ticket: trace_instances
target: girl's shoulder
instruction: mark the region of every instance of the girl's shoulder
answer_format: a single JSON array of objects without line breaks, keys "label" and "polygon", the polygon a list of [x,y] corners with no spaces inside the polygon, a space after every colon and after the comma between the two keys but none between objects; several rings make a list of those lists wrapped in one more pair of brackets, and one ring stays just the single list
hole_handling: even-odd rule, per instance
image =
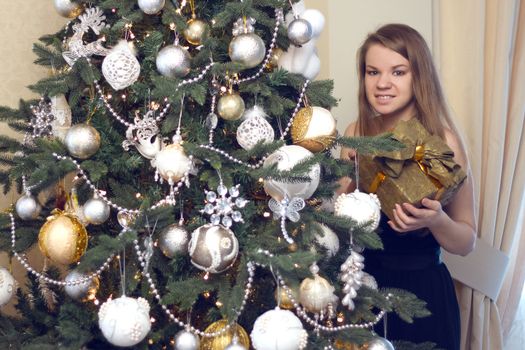
[{"label": "girl's shoulder", "polygon": [[[357,126],[357,121],[350,123],[345,130],[344,135],[346,137],[351,137],[360,136],[357,134],[359,134]],[[341,154],[340,158],[343,159],[354,159],[356,154],[355,150],[354,149],[346,148],[342,148],[341,150]]]}]

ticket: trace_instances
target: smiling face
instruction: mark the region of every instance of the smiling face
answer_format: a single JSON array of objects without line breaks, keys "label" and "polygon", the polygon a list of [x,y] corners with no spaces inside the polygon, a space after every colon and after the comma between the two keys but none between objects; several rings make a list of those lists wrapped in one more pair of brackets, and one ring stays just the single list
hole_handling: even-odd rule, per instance
[{"label": "smiling face", "polygon": [[400,120],[408,120],[416,113],[414,98],[412,79],[412,73],[410,67],[410,62],[400,54],[379,44],[372,44],[366,52],[365,63],[365,77],[364,81],[367,100],[374,110],[384,118],[388,116],[388,124],[394,123]]}]

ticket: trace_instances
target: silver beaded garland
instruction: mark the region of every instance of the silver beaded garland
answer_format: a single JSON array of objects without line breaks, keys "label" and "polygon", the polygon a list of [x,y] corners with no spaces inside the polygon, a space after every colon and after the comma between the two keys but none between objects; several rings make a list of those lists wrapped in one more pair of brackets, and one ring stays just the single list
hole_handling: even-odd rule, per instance
[{"label": "silver beaded garland", "polygon": [[299,18],[295,18],[289,25],[287,31],[287,35],[291,42],[296,45],[302,45],[306,43],[311,40],[312,36],[312,26],[307,20]]},{"label": "silver beaded garland", "polygon": [[179,45],[169,45],[161,49],[158,54],[156,60],[156,66],[158,71],[164,76],[174,78],[181,78],[187,75],[190,71],[190,63],[191,57],[188,51],[184,48]]},{"label": "silver beaded garland", "polygon": [[169,258],[173,258],[177,254],[183,253],[187,253],[188,244],[189,240],[189,234],[185,228],[177,224],[172,224],[164,229],[160,234],[158,243],[161,250],[165,256]]},{"label": "silver beaded garland", "polygon": [[98,151],[101,142],[100,135],[94,127],[86,124],[78,124],[71,127],[66,133],[65,142],[66,147],[71,155],[80,159],[86,159],[92,156]]},{"label": "silver beaded garland", "polygon": [[86,202],[83,206],[83,212],[85,220],[89,223],[95,225],[99,225],[105,222],[109,218],[110,212],[110,208],[105,201],[98,197],[94,197]]},{"label": "silver beaded garland", "polygon": [[16,212],[19,217],[23,220],[28,220],[35,219],[39,214],[41,210],[41,207],[36,198],[29,194],[25,194],[17,200],[15,207]]}]

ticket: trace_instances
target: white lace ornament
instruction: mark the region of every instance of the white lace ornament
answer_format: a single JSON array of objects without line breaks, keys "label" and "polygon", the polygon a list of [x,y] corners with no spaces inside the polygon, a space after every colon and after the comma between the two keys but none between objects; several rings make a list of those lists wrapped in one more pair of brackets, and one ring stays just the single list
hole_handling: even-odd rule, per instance
[{"label": "white lace ornament", "polygon": [[130,43],[125,40],[121,40],[111,51],[109,55],[107,55],[102,64],[102,72],[107,82],[116,90],[121,90],[130,86],[138,79],[140,72],[140,64],[135,55]]},{"label": "white lace ornament", "polygon": [[254,107],[246,111],[243,117],[245,119],[238,128],[236,137],[237,141],[242,148],[246,150],[251,150],[255,145],[263,140],[265,144],[273,141],[275,136],[274,130],[270,124],[266,119],[268,117],[262,108],[256,105]]}]

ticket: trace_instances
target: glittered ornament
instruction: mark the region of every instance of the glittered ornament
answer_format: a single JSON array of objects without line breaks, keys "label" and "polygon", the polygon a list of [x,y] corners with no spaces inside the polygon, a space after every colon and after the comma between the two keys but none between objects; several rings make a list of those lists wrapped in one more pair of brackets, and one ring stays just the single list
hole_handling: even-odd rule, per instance
[{"label": "glittered ornament", "polygon": [[195,45],[201,45],[206,36],[208,32],[209,28],[208,24],[202,20],[195,18],[191,18],[187,24],[187,28],[183,32],[184,37],[190,44]]},{"label": "glittered ornament", "polygon": [[189,234],[186,229],[182,226],[177,224],[172,224],[167,227],[160,233],[158,243],[161,250],[165,256],[169,258],[173,258],[176,254],[187,253],[188,244],[189,240]]},{"label": "glittered ornament", "polygon": [[241,64],[246,68],[252,68],[261,63],[264,59],[266,52],[264,41],[255,33],[243,33],[233,38],[229,45],[229,55],[232,61]]},{"label": "glittered ornament", "polygon": [[110,214],[110,207],[105,201],[97,197],[95,197],[88,200],[83,206],[83,215],[85,220],[89,223],[95,225],[99,225],[105,222],[109,218]]},{"label": "glittered ornament", "polygon": [[79,261],[81,257],[84,253],[87,247],[88,239],[87,231],[76,216],[65,212],[59,212],[47,218],[47,220],[40,230],[39,235],[39,248],[44,255],[56,263],[67,265]]},{"label": "glittered ornament", "polygon": [[262,108],[256,105],[254,107],[246,111],[243,116],[244,120],[237,129],[236,137],[237,141],[242,148],[249,151],[255,145],[260,142],[268,143],[274,141],[275,134],[271,124],[265,119],[268,117]]},{"label": "glittered ornament", "polygon": [[308,335],[299,318],[295,314],[288,310],[284,310],[278,308],[266,312],[257,318],[254,324],[253,329],[250,335],[254,349],[259,350],[301,350],[306,348]]},{"label": "glittered ornament", "polygon": [[138,78],[140,74],[140,64],[135,56],[134,49],[132,49],[132,43],[130,43],[125,40],[121,40],[104,59],[102,65],[102,73],[106,80],[114,90],[122,90],[132,85]]},{"label": "glittered ornament", "polygon": [[80,4],[74,1],[70,0],[54,0],[54,5],[57,12],[62,16],[68,18],[74,18],[76,17],[82,12],[83,8]]},{"label": "glittered ornament", "polygon": [[165,5],[165,0],[138,0],[138,5],[139,7],[144,13],[152,15],[157,13],[161,11]]},{"label": "glittered ornament", "polygon": [[[271,197],[278,201],[282,201],[284,197],[292,198],[297,197],[305,199],[310,198],[317,188],[320,180],[320,165],[315,163],[305,175],[311,179],[304,182],[288,182],[269,179],[264,179],[264,189]],[[263,164],[264,167],[268,167],[276,163],[278,171],[290,170],[297,164],[307,158],[312,156],[311,152],[304,148],[296,145],[287,145],[282,147],[267,157]]]},{"label": "glittered ornament", "polygon": [[335,288],[325,279],[316,274],[311,278],[305,278],[302,282],[299,289],[299,300],[302,306],[308,311],[314,313],[319,313],[327,311],[329,305],[336,305],[338,301],[338,297],[334,294]]},{"label": "glittered ornament", "polygon": [[195,334],[187,330],[181,330],[175,335],[174,342],[174,350],[199,350],[200,341],[198,335]]},{"label": "glittered ornament", "polygon": [[295,18],[288,26],[287,31],[287,35],[290,41],[294,44],[298,46],[302,45],[306,43],[312,39],[313,32],[311,24],[307,20],[300,18]]},{"label": "glittered ornament", "polygon": [[336,122],[330,111],[327,110],[321,107],[303,107],[296,115],[292,123],[291,130],[291,134],[293,143],[303,147],[313,152],[320,152],[330,148],[335,140],[336,132]]},{"label": "glittered ornament", "polygon": [[394,347],[391,342],[386,339],[381,337],[378,337],[373,339],[367,343],[364,344],[361,349],[364,350],[394,350]]},{"label": "glittered ornament", "polygon": [[233,232],[229,229],[221,225],[215,225],[207,224],[196,229],[192,234],[188,249],[191,259],[192,264],[201,270],[212,273],[219,273],[228,269],[235,261],[239,250],[238,241]]},{"label": "glittered ornament", "polygon": [[[200,350],[223,350],[233,342],[234,337],[238,337],[237,338],[238,343],[248,349],[250,348],[250,344],[249,337],[246,331],[239,325],[235,323],[226,331],[217,336],[213,337],[203,337],[201,340]],[[225,328],[229,321],[223,319],[210,324],[205,330],[206,333],[215,333],[219,332]]]},{"label": "glittered ornament", "polygon": [[[83,300],[85,301],[93,298],[98,290],[100,283],[98,277],[95,277],[87,279],[88,275],[77,270],[71,270],[65,278],[65,282],[76,282],[72,285],[68,283],[64,288],[67,295],[72,298],[78,300]],[[82,282],[78,282],[84,280],[86,281]]]},{"label": "glittered ornament", "polygon": [[17,201],[15,207],[16,212],[19,217],[23,220],[31,220],[37,218],[41,211],[41,207],[36,198],[29,193],[27,193],[20,197]]},{"label": "glittered ornament", "polygon": [[380,212],[381,206],[378,197],[374,194],[369,194],[363,193],[357,190],[352,193],[346,194],[341,194],[336,200],[334,207],[334,214],[337,216],[348,216],[359,224],[364,224],[368,222],[372,222],[366,228],[372,231],[378,228],[380,219]]},{"label": "glittered ornament", "polygon": [[175,142],[167,146],[157,153],[152,161],[152,165],[156,168],[157,173],[163,178],[161,179],[168,181],[169,184],[173,184],[178,181],[190,170],[191,162],[189,158],[186,155],[182,146],[179,143]]},{"label": "glittered ornament", "polygon": [[220,117],[228,121],[232,121],[240,119],[243,114],[245,110],[245,105],[244,101],[241,96],[237,93],[227,93],[219,98],[217,106],[217,111]]},{"label": "glittered ornament", "polygon": [[116,346],[125,347],[134,346],[143,340],[151,329],[151,323],[149,314],[150,308],[149,304],[145,299],[140,297],[137,299],[125,296],[115,299],[110,299],[103,304],[98,312],[99,326],[105,338],[112,344]]},{"label": "glittered ornament", "polygon": [[124,228],[127,228],[134,224],[136,217],[135,215],[129,212],[122,210],[117,213],[117,220],[120,225]]},{"label": "glittered ornament", "polygon": [[278,67],[280,58],[281,58],[284,52],[281,48],[277,47],[275,47],[272,51],[271,55],[266,66],[265,65],[266,70],[271,71]]},{"label": "glittered ornament", "polygon": [[0,306],[3,306],[8,303],[16,292],[16,284],[15,280],[9,271],[5,267],[0,267]]},{"label": "glittered ornament", "polygon": [[96,153],[100,147],[101,142],[100,135],[94,127],[86,124],[76,124],[67,131],[65,138],[65,144],[68,151],[72,156],[81,159],[87,159]]},{"label": "glittered ornament", "polygon": [[186,76],[190,72],[191,66],[191,57],[188,51],[183,47],[179,45],[175,44],[173,45],[169,45],[161,49],[158,54],[156,58],[156,66],[159,73],[166,77],[175,78],[181,78]]}]

